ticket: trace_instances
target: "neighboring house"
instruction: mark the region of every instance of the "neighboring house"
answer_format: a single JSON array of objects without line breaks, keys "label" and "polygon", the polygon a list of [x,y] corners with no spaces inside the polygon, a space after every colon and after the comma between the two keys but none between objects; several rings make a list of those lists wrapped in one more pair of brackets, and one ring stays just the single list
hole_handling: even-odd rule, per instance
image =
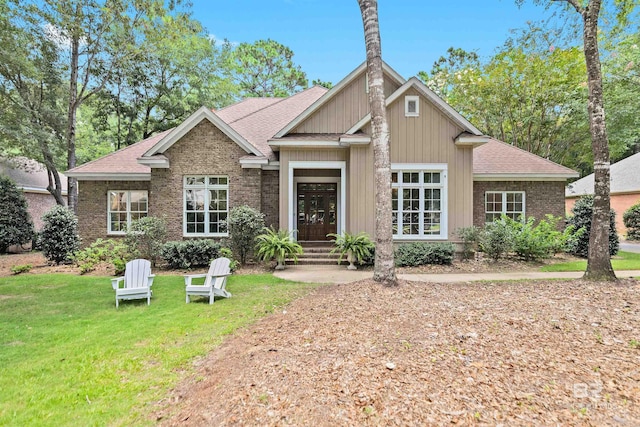
[{"label": "neighboring house", "polygon": [[[612,164],[610,168],[610,187],[611,207],[616,213],[616,227],[619,235],[626,235],[626,228],[623,223],[623,213],[632,206],[640,202],[640,152],[631,156]],[[590,174],[570,184],[566,188],[566,212],[569,213],[573,207],[577,199],[584,195],[590,194],[594,194],[594,174]]]},{"label": "neighboring house", "polygon": [[[68,171],[66,175],[80,179],[78,210],[80,232],[85,242],[101,237],[123,234],[132,220],[147,215],[166,217],[170,239],[228,236],[223,223],[232,207],[246,204],[264,212],[267,223],[283,229],[295,230],[299,241],[327,240],[326,233],[345,232],[374,234],[374,174],[366,67],[363,63],[330,90],[314,87],[287,98],[250,98],[217,111],[201,108],[179,126],[111,154]],[[540,217],[547,213],[562,216],[565,179],[578,176],[574,171],[485,136],[416,78],[406,80],[385,64],[385,91],[389,124],[392,171],[394,237],[396,241],[458,241],[457,229],[483,223],[505,213],[514,217],[524,214]]]},{"label": "neighboring house", "polygon": [[[48,192],[47,188],[49,184],[47,168],[44,165],[36,161],[22,157],[14,158],[0,158],[0,174],[7,176],[16,183],[16,186],[23,191],[28,204],[28,210],[34,223],[36,230],[40,230],[43,224],[41,219],[42,215],[55,206],[56,204],[55,198]],[[67,196],[67,177],[60,173],[63,188],[62,195]]]}]

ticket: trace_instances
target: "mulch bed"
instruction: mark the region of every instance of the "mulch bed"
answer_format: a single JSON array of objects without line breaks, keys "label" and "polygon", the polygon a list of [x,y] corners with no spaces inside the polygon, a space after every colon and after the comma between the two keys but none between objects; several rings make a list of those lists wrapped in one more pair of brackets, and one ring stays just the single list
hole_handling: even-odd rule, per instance
[{"label": "mulch bed", "polygon": [[472,425],[640,425],[640,284],[630,279],[611,284],[571,281],[453,284],[402,282],[398,288],[385,288],[371,281],[321,287],[251,327],[228,338],[222,346],[196,363],[196,372],[159,404],[153,418],[163,425],[327,425]]}]

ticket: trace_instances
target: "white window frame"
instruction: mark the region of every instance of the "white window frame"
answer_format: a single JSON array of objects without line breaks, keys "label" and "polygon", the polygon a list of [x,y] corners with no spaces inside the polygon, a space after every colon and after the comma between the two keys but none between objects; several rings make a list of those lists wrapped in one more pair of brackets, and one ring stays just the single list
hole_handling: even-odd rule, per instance
[{"label": "white window frame", "polygon": [[149,192],[146,190],[123,190],[111,189],[107,191],[107,235],[125,235],[127,231],[117,230],[112,230],[111,215],[113,213],[119,213],[123,211],[111,211],[111,193],[126,193],[126,199],[127,229],[130,228],[132,221],[131,216],[132,212],[131,207],[131,193],[136,192],[145,193],[147,202],[147,211],[134,211],[138,213],[144,212],[148,217],[149,203]]},{"label": "white window frame", "polygon": [[[229,186],[230,180],[228,175],[185,175],[183,178],[183,237],[229,237],[228,230],[221,233],[210,232],[210,226],[209,215],[212,211],[209,210],[210,202],[210,190],[226,190],[226,206],[227,220],[230,211],[229,204]],[[187,211],[187,190],[204,190],[205,199],[203,211],[196,211],[204,213],[204,232],[200,233],[187,231],[187,214],[195,211]],[[226,178],[226,184],[209,184],[210,178]],[[191,178],[204,178],[204,184],[187,184],[187,180]],[[213,211],[216,212],[226,212],[224,211]]]},{"label": "white window frame", "polygon": [[[419,107],[420,103],[419,100],[419,96],[405,96],[405,117],[419,117]],[[410,112],[409,109],[409,105],[411,102],[415,102],[415,112]]]},{"label": "white window frame", "polygon": [[[392,183],[392,188],[398,188],[398,225],[396,234],[393,235],[394,240],[448,240],[448,164],[391,164],[392,173],[398,173],[398,183]],[[402,190],[408,188],[419,188],[419,234],[409,235],[402,234],[403,229],[402,212],[401,208],[403,199]],[[424,189],[439,189],[441,193],[440,204],[440,234],[424,234]],[[419,183],[402,183],[402,173],[419,173]],[[436,184],[428,183],[424,183],[424,173],[440,173],[440,183]]]},{"label": "white window frame", "polygon": [[[492,191],[485,191],[484,200],[484,217],[485,223],[491,221],[487,221],[487,214],[500,214],[500,215],[512,213],[517,213],[523,217],[521,218],[526,218],[526,191]],[[522,195],[522,211],[521,213],[514,211],[507,211],[507,194],[518,194]],[[488,194],[500,194],[502,199],[501,204],[502,208],[500,212],[496,211],[487,211],[488,197],[487,199]]]}]

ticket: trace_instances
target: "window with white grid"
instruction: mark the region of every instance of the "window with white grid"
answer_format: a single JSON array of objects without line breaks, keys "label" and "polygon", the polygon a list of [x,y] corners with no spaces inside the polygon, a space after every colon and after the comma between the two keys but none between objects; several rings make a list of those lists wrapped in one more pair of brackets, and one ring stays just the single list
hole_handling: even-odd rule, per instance
[{"label": "window with white grid", "polygon": [[228,176],[185,176],[184,181],[184,225],[183,230],[185,236],[228,236],[226,222],[229,209],[228,203],[229,185]]}]

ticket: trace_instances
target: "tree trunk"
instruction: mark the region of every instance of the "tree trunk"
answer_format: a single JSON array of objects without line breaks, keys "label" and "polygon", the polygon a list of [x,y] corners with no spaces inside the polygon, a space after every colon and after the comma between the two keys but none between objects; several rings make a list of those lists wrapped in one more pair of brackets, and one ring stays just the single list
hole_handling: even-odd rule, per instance
[{"label": "tree trunk", "polygon": [[[69,170],[76,166],[76,148],[75,144],[76,134],[76,127],[77,103],[78,94],[77,90],[78,82],[79,38],[75,33],[71,38],[70,65],[70,86],[69,95],[68,114],[67,131],[66,135],[67,141],[67,166]],[[68,177],[68,207],[75,213],[77,213],[77,179]]]},{"label": "tree trunk", "polygon": [[386,286],[396,286],[397,282],[394,267],[392,233],[391,172],[389,148],[389,131],[386,112],[379,26],[376,0],[358,0],[363,21],[366,50],[368,79],[372,129],[372,141],[374,153],[375,183],[375,237],[376,245],[374,271],[374,280],[382,283]]},{"label": "tree trunk", "polygon": [[603,91],[601,67],[598,48],[597,31],[601,0],[591,0],[587,8],[582,11],[584,48],[588,78],[589,95],[588,100],[588,110],[594,158],[594,201],[592,222],[589,243],[587,268],[583,279],[602,281],[615,281],[616,277],[611,264],[609,249],[610,217],[610,163],[608,141],[605,122],[605,114],[603,102]]}]

